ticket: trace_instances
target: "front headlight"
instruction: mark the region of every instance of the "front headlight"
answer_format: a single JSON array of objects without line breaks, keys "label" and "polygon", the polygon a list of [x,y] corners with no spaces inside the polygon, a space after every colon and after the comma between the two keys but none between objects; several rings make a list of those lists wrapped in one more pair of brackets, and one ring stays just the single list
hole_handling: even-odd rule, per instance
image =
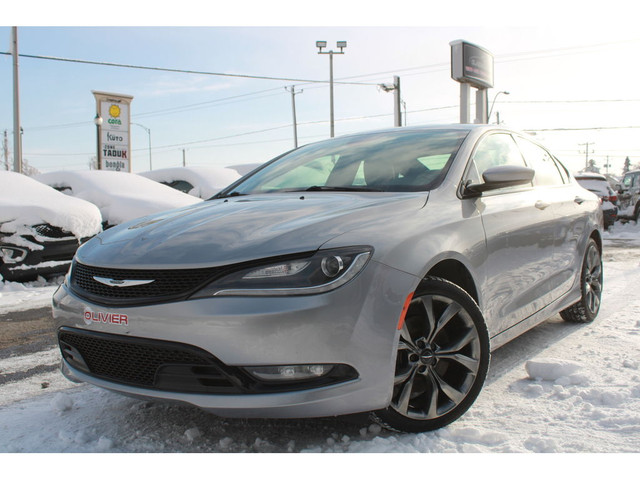
[{"label": "front headlight", "polygon": [[213,282],[195,294],[192,298],[201,298],[213,296],[275,296],[308,295],[323,293],[337,288],[345,284],[355,277],[367,264],[373,251],[372,247],[364,246],[362,247],[350,247],[327,250],[321,250],[309,257],[284,259],[271,263],[253,266],[231,273]]}]

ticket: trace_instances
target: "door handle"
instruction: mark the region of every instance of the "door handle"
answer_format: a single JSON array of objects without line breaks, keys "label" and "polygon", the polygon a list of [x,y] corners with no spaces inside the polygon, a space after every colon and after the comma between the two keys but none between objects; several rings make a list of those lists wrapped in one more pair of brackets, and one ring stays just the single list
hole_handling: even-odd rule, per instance
[{"label": "door handle", "polygon": [[574,202],[578,204],[578,205],[582,204],[585,200],[584,198],[580,197],[576,196],[578,197],[575,197]]},{"label": "door handle", "polygon": [[544,202],[540,200],[538,200],[534,205],[536,209],[543,210],[550,206],[550,203]]}]

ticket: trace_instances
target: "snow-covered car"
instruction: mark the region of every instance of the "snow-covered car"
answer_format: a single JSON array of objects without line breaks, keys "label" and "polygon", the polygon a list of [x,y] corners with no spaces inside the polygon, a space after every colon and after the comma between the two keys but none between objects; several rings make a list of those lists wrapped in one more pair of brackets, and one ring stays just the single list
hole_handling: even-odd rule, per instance
[{"label": "snow-covered car", "polygon": [[200,203],[202,200],[136,174],[124,172],[93,170],[85,171],[59,171],[35,175],[35,179],[65,194],[85,200],[97,206],[102,216],[104,229],[150,214]]},{"label": "snow-covered car", "polygon": [[228,168],[236,170],[241,176],[247,175],[248,174],[252,172],[256,169],[264,165],[264,163],[248,163],[246,164],[241,164],[233,165],[226,168]]},{"label": "snow-covered car", "polygon": [[437,429],[459,418],[474,402],[487,376],[490,352],[556,314],[571,322],[592,322],[598,314],[602,292],[602,214],[598,197],[579,186],[563,165],[531,137],[495,126],[447,125],[399,128],[351,135],[306,145],[281,156],[201,204],[136,220],[104,232],[78,249],[70,275],[53,297],[53,313],[63,360],[62,371],[69,378],[130,395],[190,403],[225,417],[315,417],[370,412],[381,425],[406,432]]},{"label": "snow-covered car", "polygon": [[187,167],[178,167],[153,170],[139,173],[142,176],[171,187],[182,192],[202,199],[206,199],[210,198],[224,188],[239,179],[242,176],[235,170],[227,168],[208,166],[191,166]]},{"label": "snow-covered car", "polygon": [[619,185],[618,195],[619,205],[618,217],[624,220],[635,220],[637,223],[640,219],[640,170],[634,170],[626,173]]},{"label": "snow-covered car", "polygon": [[587,172],[574,173],[574,177],[579,184],[584,188],[596,194],[601,200],[601,206],[603,213],[604,228],[607,229],[614,225],[617,218],[618,210],[617,204],[618,200],[617,195],[610,186],[605,176],[600,174]]},{"label": "snow-covered car", "polygon": [[11,281],[21,281],[32,280],[40,276],[45,277],[64,274],[68,271],[74,254],[81,242],[101,232],[101,218],[99,210],[94,205],[79,199],[69,197],[25,175],[6,171],[0,171],[0,280]]}]

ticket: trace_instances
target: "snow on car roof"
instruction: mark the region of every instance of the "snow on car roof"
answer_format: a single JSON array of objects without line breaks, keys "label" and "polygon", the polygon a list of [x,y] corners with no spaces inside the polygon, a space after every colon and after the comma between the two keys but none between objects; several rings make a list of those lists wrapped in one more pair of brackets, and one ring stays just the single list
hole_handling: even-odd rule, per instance
[{"label": "snow on car roof", "polygon": [[140,175],[158,182],[164,182],[169,183],[182,180],[188,182],[194,187],[188,194],[205,199],[209,198],[241,177],[241,176],[235,169],[210,166],[190,166],[188,167],[179,167],[167,168],[143,172],[138,175]]},{"label": "snow on car roof", "polygon": [[580,172],[574,174],[574,178],[579,179],[579,178],[584,179],[593,179],[602,180],[606,181],[606,177],[604,175],[592,172]]},{"label": "snow on car roof", "polygon": [[103,220],[112,225],[116,225],[130,220],[166,210],[183,207],[201,202],[202,200],[186,194],[136,174],[125,172],[93,170],[89,171],[60,171],[41,174],[34,177],[39,181],[55,188],[68,188],[63,192],[88,201],[99,207]]},{"label": "snow on car roof", "polygon": [[49,224],[60,228],[71,233],[78,238],[93,236],[101,231],[101,217],[100,212],[96,206],[83,200],[67,196],[25,175],[8,171],[0,171],[0,231],[7,233],[25,233],[25,226],[41,224]]}]

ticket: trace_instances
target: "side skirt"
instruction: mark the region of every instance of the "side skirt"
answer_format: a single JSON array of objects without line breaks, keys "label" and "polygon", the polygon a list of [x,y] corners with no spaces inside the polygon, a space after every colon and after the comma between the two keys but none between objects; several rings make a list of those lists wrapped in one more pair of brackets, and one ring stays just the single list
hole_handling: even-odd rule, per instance
[{"label": "side skirt", "polygon": [[581,293],[578,284],[578,288],[572,288],[572,290],[546,307],[509,328],[497,334],[490,339],[491,351],[495,350],[527,331],[531,329],[570,306],[579,301],[581,297]]}]

